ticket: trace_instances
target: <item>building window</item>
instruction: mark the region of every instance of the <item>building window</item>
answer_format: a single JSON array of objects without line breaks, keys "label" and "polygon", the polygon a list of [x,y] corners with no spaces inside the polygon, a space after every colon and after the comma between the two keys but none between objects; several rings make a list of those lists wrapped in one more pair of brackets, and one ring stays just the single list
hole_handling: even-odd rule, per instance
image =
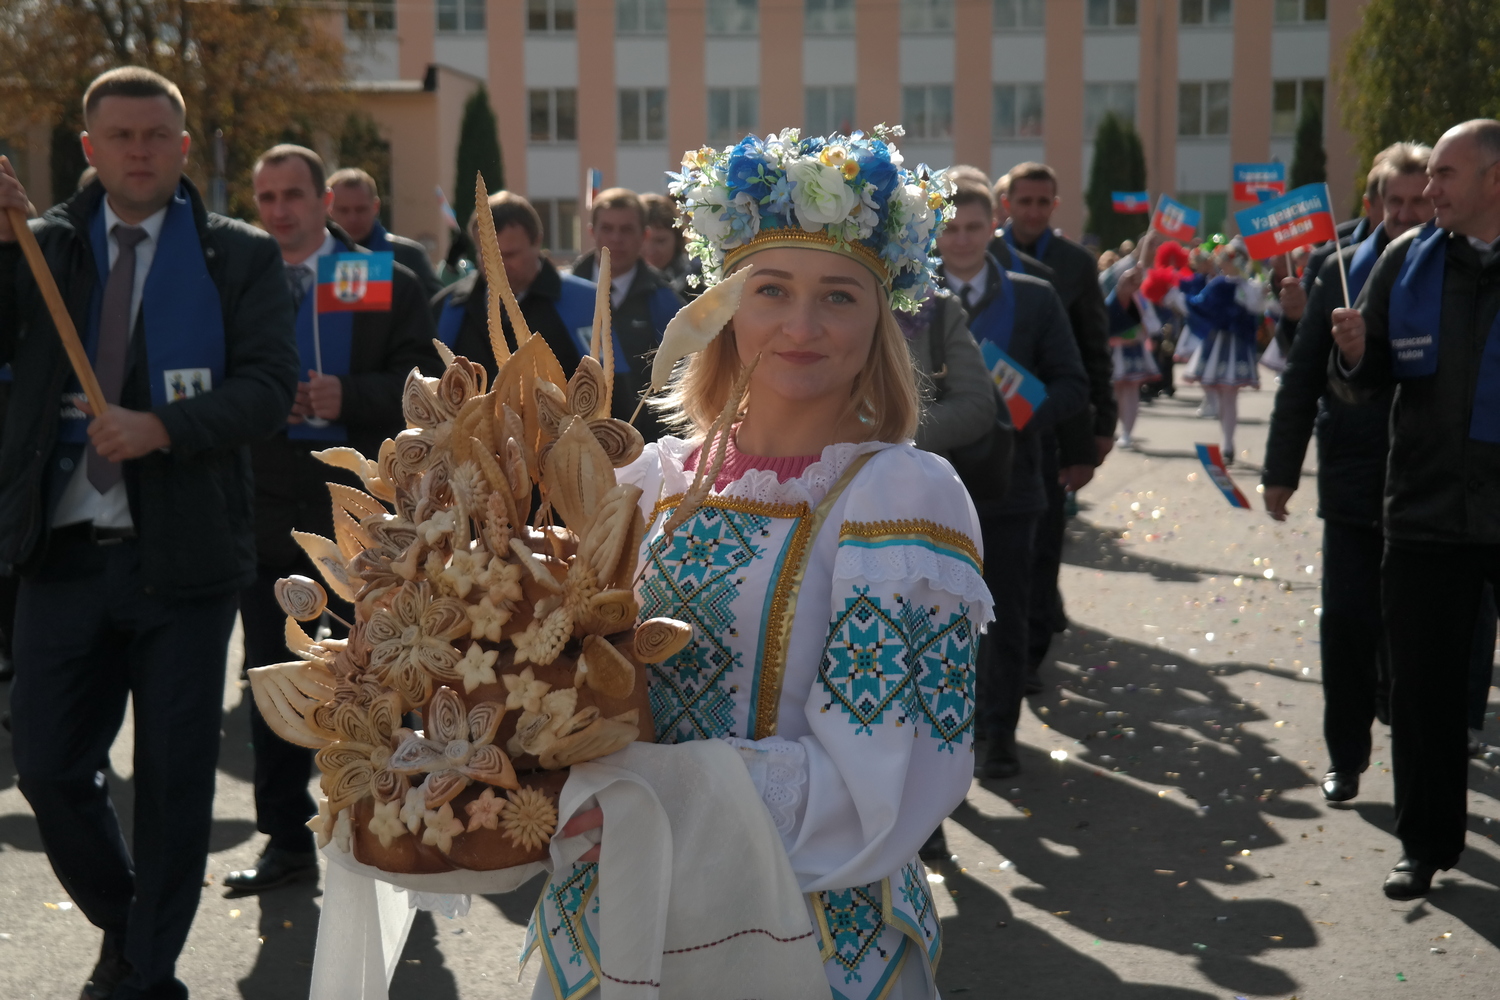
[{"label": "building window", "polygon": [[725,35],[758,34],[758,0],[707,0],[706,30],[709,35]]},{"label": "building window", "polygon": [[811,34],[852,34],[855,28],[855,13],[853,0],[805,0],[804,31]]},{"label": "building window", "polygon": [[620,88],[618,92],[619,106],[619,138],[622,143],[651,142],[666,142],[666,118],[665,114],[666,90],[662,88]]},{"label": "building window", "polygon": [[1044,0],[993,0],[993,28],[998,31],[1041,29],[1045,27]]},{"label": "building window", "polygon": [[1042,86],[1038,84],[994,84],[993,89],[993,117],[992,134],[994,138],[1001,139],[1042,136],[1043,96]]},{"label": "building window", "polygon": [[666,29],[665,0],[616,0],[616,8],[617,31],[623,34],[664,34]]},{"label": "building window", "polygon": [[1184,25],[1232,25],[1232,0],[1180,0],[1180,23]]},{"label": "building window", "polygon": [[1323,107],[1324,80],[1319,79],[1273,81],[1272,134],[1276,136],[1293,136],[1305,107],[1311,102],[1319,108]]},{"label": "building window", "polygon": [[758,89],[753,87],[708,88],[708,118],[709,144],[716,146],[722,146],[737,141],[757,129],[758,109]]},{"label": "building window", "polygon": [[1123,83],[1090,83],[1085,85],[1085,109],[1084,120],[1085,138],[1092,141],[1100,123],[1107,113],[1113,112],[1118,119],[1133,126],[1135,122],[1137,85],[1133,82]]},{"label": "building window", "polygon": [[572,32],[576,30],[576,0],[527,0],[528,30],[532,32]]},{"label": "building window", "polygon": [[1226,82],[1179,82],[1178,114],[1178,136],[1226,136],[1229,132],[1230,102],[1230,83]]},{"label": "building window", "polygon": [[855,111],[855,88],[851,86],[820,86],[805,88],[805,134],[812,136],[825,136],[834,132],[848,134],[852,131]]},{"label": "building window", "polygon": [[536,199],[531,202],[541,218],[543,228],[542,247],[555,252],[576,252],[579,242],[578,203],[576,199]]},{"label": "building window", "polygon": [[951,85],[903,86],[903,123],[908,138],[920,140],[934,140],[951,138],[952,132],[953,89]]},{"label": "building window", "polygon": [[577,90],[572,88],[538,89],[528,91],[530,115],[530,141],[537,143],[560,142],[574,142],[577,137]]},{"label": "building window", "polygon": [[352,31],[395,31],[395,0],[352,0],[347,4],[346,21],[348,29]]},{"label": "building window", "polygon": [[485,30],[485,9],[484,0],[437,0],[436,6],[437,16],[437,31],[442,32],[481,32]]},{"label": "building window", "polygon": [[1086,25],[1091,28],[1129,27],[1137,25],[1137,0],[1088,0]]},{"label": "building window", "polygon": [[1307,22],[1322,23],[1327,21],[1327,0],[1275,0],[1275,21],[1279,23],[1302,23]]},{"label": "building window", "polygon": [[901,25],[903,31],[916,32],[950,32],[953,27],[953,0],[901,0]]},{"label": "building window", "polygon": [[1175,197],[1181,203],[1200,212],[1201,218],[1198,234],[1200,238],[1222,231],[1227,212],[1228,196],[1226,192],[1179,192]]}]

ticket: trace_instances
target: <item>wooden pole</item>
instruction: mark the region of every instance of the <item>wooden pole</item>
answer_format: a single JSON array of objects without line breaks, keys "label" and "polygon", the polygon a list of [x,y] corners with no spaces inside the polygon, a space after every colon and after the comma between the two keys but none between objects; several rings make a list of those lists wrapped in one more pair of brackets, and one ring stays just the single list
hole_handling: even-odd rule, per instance
[{"label": "wooden pole", "polygon": [[13,208],[7,210],[9,220],[47,306],[54,325],[95,416],[103,415],[108,405],[60,292],[25,216],[20,210]]}]

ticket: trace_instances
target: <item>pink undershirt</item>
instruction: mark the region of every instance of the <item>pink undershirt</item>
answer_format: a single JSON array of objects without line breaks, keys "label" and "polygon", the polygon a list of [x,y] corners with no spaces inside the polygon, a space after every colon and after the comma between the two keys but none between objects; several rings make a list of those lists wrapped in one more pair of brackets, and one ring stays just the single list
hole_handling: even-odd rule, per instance
[{"label": "pink undershirt", "polygon": [[[822,455],[779,457],[753,456],[741,452],[736,445],[734,434],[730,434],[727,445],[725,461],[714,484],[715,491],[721,491],[746,473],[755,470],[773,471],[777,476],[780,483],[799,477],[811,465],[820,459]],[[684,463],[684,469],[689,472],[696,471],[702,448],[692,453]]]}]

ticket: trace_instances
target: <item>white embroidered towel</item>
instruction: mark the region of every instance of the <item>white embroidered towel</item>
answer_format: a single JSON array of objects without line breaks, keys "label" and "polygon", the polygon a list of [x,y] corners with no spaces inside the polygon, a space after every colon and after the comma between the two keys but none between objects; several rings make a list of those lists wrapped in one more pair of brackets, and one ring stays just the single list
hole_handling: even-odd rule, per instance
[{"label": "white embroidered towel", "polygon": [[[773,820],[758,796],[738,752],[722,740],[706,740],[668,746],[638,743],[601,760],[574,766],[559,803],[563,823],[595,797],[605,814],[598,890],[601,1000],[828,1000],[830,993],[809,913]],[[592,846],[584,837],[554,840],[551,857],[561,869]]]}]

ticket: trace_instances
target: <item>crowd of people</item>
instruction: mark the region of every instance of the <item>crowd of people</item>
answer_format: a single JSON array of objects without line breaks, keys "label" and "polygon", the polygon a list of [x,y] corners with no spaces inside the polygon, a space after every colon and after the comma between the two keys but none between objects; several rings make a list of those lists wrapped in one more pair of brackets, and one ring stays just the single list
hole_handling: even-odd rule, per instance
[{"label": "crowd of people", "polygon": [[[1316,435],[1325,568],[1322,632],[1328,801],[1357,796],[1376,718],[1392,726],[1401,859],[1384,883],[1391,898],[1419,897],[1463,849],[1465,763],[1488,697],[1500,574],[1500,320],[1500,122],[1457,125],[1433,147],[1398,142],[1371,165],[1362,218],[1327,246],[1257,263],[1237,236],[1187,247],[1152,232],[1099,256],[1053,227],[1058,177],[1045,163],[1021,163],[994,181],[970,165],[887,184],[895,138],[754,136],[710,159],[699,150],[671,197],[610,188],[593,199],[588,234],[609,256],[616,417],[635,420],[648,449],[621,477],[663,487],[693,477],[703,437],[740,373],[758,357],[709,503],[678,531],[711,533],[754,515],[759,533],[710,616],[683,587],[651,589],[687,569],[653,547],[639,593],[679,595],[654,607],[711,633],[731,605],[742,626],[713,637],[728,668],[694,660],[654,703],[661,742],[720,736],[744,755],[814,911],[876,921],[872,946],[823,942],[838,996],[931,997],[938,928],[914,857],[947,857],[941,823],[974,778],[1005,779],[1021,771],[1015,728],[1055,635],[1068,626],[1058,582],[1069,502],[1114,450],[1135,448],[1139,406],[1187,382],[1203,387],[1202,416],[1218,419],[1224,463],[1236,462],[1237,394],[1268,368],[1281,376],[1262,475],[1267,512],[1283,520]],[[17,771],[59,881],[104,938],[84,998],[186,997],[173,969],[198,906],[208,848],[226,648],[238,613],[249,668],[287,659],[275,580],[316,571],[291,532],[334,535],[325,482],[341,476],[312,453],[339,443],[371,456],[402,428],[407,373],[442,374],[438,344],[495,372],[483,271],[443,284],[422,245],[386,231],[375,179],[294,144],[266,149],[251,171],[258,227],[210,213],[183,172],[189,147],[178,88],[152,72],[127,68],[100,75],[83,99],[91,177],[32,226],[110,406],[96,413],[83,398],[7,216],[0,212],[0,362],[10,365],[0,459],[0,558],[15,596],[11,714]],[[601,263],[592,251],[564,270],[542,249],[542,220],[524,195],[500,190],[475,212],[489,212],[521,315],[570,375],[589,350]],[[260,859],[223,880],[233,891],[258,892],[317,877],[310,751],[281,741],[250,707]],[[637,415],[665,329],[687,302],[747,265],[753,275],[728,331],[682,367],[670,393]],[[766,194],[747,236],[730,220],[748,161],[768,175],[807,167],[871,180],[863,202],[830,223],[803,201]],[[369,250],[394,254],[389,308],[318,317],[318,258]],[[102,777],[129,695],[136,717],[134,834],[129,850]],[[796,625],[773,664],[753,626],[789,572],[805,573]],[[799,516],[815,524],[801,568],[768,557],[801,531]],[[15,173],[0,160],[0,209],[32,211]],[[536,995],[568,980],[590,964],[562,957]],[[335,597],[321,626],[337,637],[353,614]],[[780,703],[750,700],[764,670],[778,679]],[[885,710],[900,696],[917,741]],[[860,221],[864,210],[907,223],[879,229]],[[585,861],[552,879],[602,877]],[[929,659],[934,629],[947,638],[934,674]]]}]

